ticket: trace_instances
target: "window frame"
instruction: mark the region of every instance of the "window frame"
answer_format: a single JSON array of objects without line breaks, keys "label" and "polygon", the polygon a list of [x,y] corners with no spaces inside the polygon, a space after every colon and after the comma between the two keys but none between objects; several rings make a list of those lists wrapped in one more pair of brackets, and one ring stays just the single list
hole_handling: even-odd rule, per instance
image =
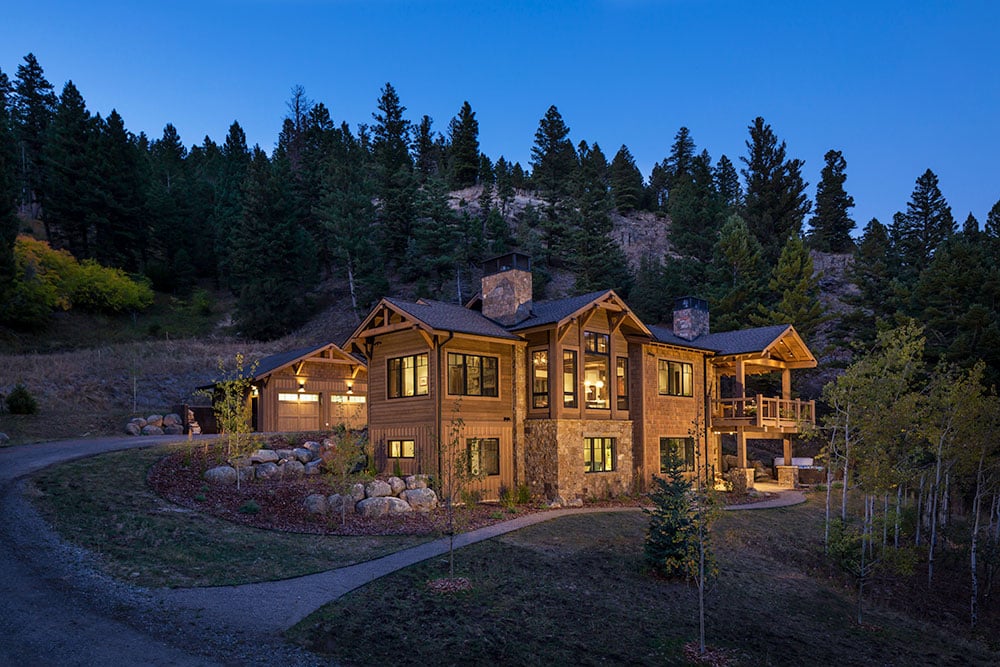
[{"label": "window frame", "polygon": [[[584,385],[584,404],[588,409],[603,410],[610,410],[611,406],[611,339],[610,334],[596,331],[584,331],[584,361],[583,365]],[[597,364],[596,371],[599,376],[603,367],[603,380],[600,376],[594,384],[588,383],[587,376],[594,364]],[[588,397],[588,390],[593,387],[593,399]]]},{"label": "window frame", "polygon": [[[496,437],[486,438],[466,438],[466,450],[468,462],[468,471],[471,476],[478,477],[492,477],[499,476],[501,468],[500,453],[500,438]],[[495,451],[495,456],[491,457],[495,465],[495,473],[484,469],[488,460],[485,455],[487,446]]]},{"label": "window frame", "polygon": [[664,465],[665,457],[665,447],[674,447],[679,459],[683,465],[678,469],[682,472],[695,472],[695,442],[693,437],[659,437],[659,462],[660,475],[667,472]]},{"label": "window frame", "polygon": [[[387,440],[387,458],[392,459],[415,459],[415,440],[412,438],[395,438]],[[406,455],[406,446],[408,442],[410,454]],[[396,448],[397,455],[393,456],[394,445]]]},{"label": "window frame", "polygon": [[[570,349],[564,349],[563,352],[562,390],[563,402],[563,407],[568,408],[578,408],[578,398],[578,354],[576,350]],[[567,391],[567,383],[569,383],[570,391]],[[568,365],[568,359],[572,362]]]},{"label": "window frame", "polygon": [[[613,437],[601,436],[584,437],[584,470],[586,474],[596,473],[615,472],[617,468],[617,439]],[[595,454],[599,451],[601,455],[599,461]],[[597,469],[598,460],[601,468]],[[610,468],[605,466],[610,463]]]},{"label": "window frame", "polygon": [[[662,396],[687,397],[694,397],[694,375],[692,363],[665,359],[657,359],[658,394]],[[680,373],[676,377],[674,373]]]},{"label": "window frame", "polygon": [[616,389],[616,395],[617,409],[624,411],[629,410],[629,360],[627,356],[617,356],[615,369]]},{"label": "window frame", "polygon": [[[447,356],[447,387],[448,395],[494,398],[499,398],[499,357],[448,351]],[[469,369],[475,366],[475,363],[470,364],[470,360],[478,360],[479,380],[479,393],[471,393],[469,381],[470,376]],[[462,377],[461,382],[463,391],[457,392],[453,391],[452,380],[452,368],[461,369]],[[485,393],[487,375],[487,368],[492,364],[492,393]],[[453,358],[461,358],[461,364],[453,364]]]},{"label": "window frame", "polygon": [[[529,380],[532,400],[531,405],[532,409],[548,409],[550,403],[549,399],[550,379],[549,373],[551,365],[549,362],[549,351],[546,347],[530,350],[531,375]],[[545,356],[543,361],[540,365],[535,359],[540,355]],[[540,381],[544,384],[544,390],[540,391],[537,386]],[[544,377],[539,377],[538,370],[544,370],[545,374]]]},{"label": "window frame", "polygon": [[[386,391],[387,399],[391,400],[405,398],[411,398],[428,395],[430,382],[429,363],[429,354],[425,352],[388,358],[386,362],[387,373],[386,378]],[[410,374],[414,393],[410,394],[405,394],[407,374]],[[420,384],[420,367],[424,369],[423,375],[424,383],[422,392]],[[412,366],[407,368],[406,363],[407,359],[413,359]],[[423,365],[418,364],[422,358]]]}]

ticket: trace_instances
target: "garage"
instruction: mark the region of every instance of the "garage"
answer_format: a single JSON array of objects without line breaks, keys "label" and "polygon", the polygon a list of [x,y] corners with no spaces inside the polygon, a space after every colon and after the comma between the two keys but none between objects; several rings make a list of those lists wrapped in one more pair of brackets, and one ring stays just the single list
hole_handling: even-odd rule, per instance
[{"label": "garage", "polygon": [[278,393],[277,430],[285,432],[290,431],[313,431],[320,430],[320,395],[315,393]]}]

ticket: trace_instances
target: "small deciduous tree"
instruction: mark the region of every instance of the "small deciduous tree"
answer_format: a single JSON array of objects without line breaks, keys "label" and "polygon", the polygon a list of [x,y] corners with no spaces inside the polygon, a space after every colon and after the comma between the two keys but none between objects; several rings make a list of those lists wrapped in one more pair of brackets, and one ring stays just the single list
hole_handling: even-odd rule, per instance
[{"label": "small deciduous tree", "polygon": [[447,517],[447,532],[449,539],[449,578],[454,578],[454,546],[455,536],[460,527],[462,517],[457,513],[457,506],[471,482],[482,479],[484,467],[474,460],[474,455],[464,438],[464,421],[461,415],[461,404],[456,400],[450,422],[447,440],[440,442],[440,467],[438,485],[439,500],[444,503]]},{"label": "small deciduous tree", "polygon": [[342,525],[346,524],[348,501],[353,486],[360,478],[359,470],[363,467],[367,457],[364,450],[365,436],[358,432],[353,431],[340,424],[334,429],[331,439],[332,446],[324,449],[322,456],[326,479],[331,488],[341,497],[340,507]]},{"label": "small deciduous tree", "polygon": [[237,489],[240,484],[240,468],[243,458],[254,443],[250,435],[252,428],[251,420],[252,415],[250,402],[248,398],[252,388],[254,374],[257,366],[256,361],[248,365],[244,353],[237,353],[234,357],[232,368],[227,368],[225,361],[220,359],[218,363],[220,378],[215,384],[213,400],[213,410],[219,430],[226,448],[226,457],[237,470]]}]

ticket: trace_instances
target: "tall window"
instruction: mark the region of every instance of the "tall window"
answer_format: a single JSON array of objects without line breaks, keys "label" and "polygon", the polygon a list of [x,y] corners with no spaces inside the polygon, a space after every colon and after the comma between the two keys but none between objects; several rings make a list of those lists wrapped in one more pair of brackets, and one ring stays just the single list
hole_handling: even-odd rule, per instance
[{"label": "tall window", "polygon": [[605,437],[596,437],[592,438],[584,438],[584,454],[585,472],[607,472],[615,470],[615,456],[616,442],[615,438]]},{"label": "tall window", "polygon": [[610,375],[609,370],[610,363],[609,348],[609,335],[595,332],[584,332],[585,355],[584,360],[584,383],[586,407],[591,408],[609,408]]},{"label": "tall window", "polygon": [[414,458],[415,454],[414,440],[410,439],[393,439],[388,441],[388,458]]},{"label": "tall window", "polygon": [[388,359],[388,398],[395,398],[428,395],[428,355],[427,353]]},{"label": "tall window", "polygon": [[680,396],[689,397],[693,396],[693,366],[689,363],[670,361],[660,359],[658,363],[658,390],[660,395]]},{"label": "tall window", "polygon": [[680,471],[691,472],[695,471],[694,448],[694,439],[689,437],[687,438],[660,438],[660,473],[667,473],[669,468],[668,461],[671,456],[675,456],[680,464]]},{"label": "tall window", "polygon": [[470,474],[474,476],[492,476],[500,474],[499,438],[473,438],[467,440],[467,450]]},{"label": "tall window", "polygon": [[532,351],[532,408],[547,408],[549,405],[548,352],[544,350]]},{"label": "tall window", "polygon": [[496,397],[498,393],[498,358],[492,357],[454,353],[448,353],[448,390],[450,395],[484,396]]},{"label": "tall window", "polygon": [[570,350],[564,350],[563,355],[563,395],[564,407],[577,408],[577,352]]},{"label": "tall window", "polygon": [[616,362],[616,386],[617,406],[619,410],[629,410],[629,389],[628,366],[628,361],[627,357],[617,357]]}]

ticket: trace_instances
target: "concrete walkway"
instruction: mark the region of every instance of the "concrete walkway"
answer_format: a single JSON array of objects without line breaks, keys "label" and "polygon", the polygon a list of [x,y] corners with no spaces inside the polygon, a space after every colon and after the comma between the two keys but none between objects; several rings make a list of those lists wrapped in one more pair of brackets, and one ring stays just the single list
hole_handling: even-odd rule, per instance
[{"label": "concrete walkway", "polygon": [[754,503],[730,505],[723,508],[728,511],[742,511],[772,509],[796,505],[806,502],[806,496],[801,491],[768,483],[755,483],[756,490],[768,493],[776,493],[777,497]]}]

